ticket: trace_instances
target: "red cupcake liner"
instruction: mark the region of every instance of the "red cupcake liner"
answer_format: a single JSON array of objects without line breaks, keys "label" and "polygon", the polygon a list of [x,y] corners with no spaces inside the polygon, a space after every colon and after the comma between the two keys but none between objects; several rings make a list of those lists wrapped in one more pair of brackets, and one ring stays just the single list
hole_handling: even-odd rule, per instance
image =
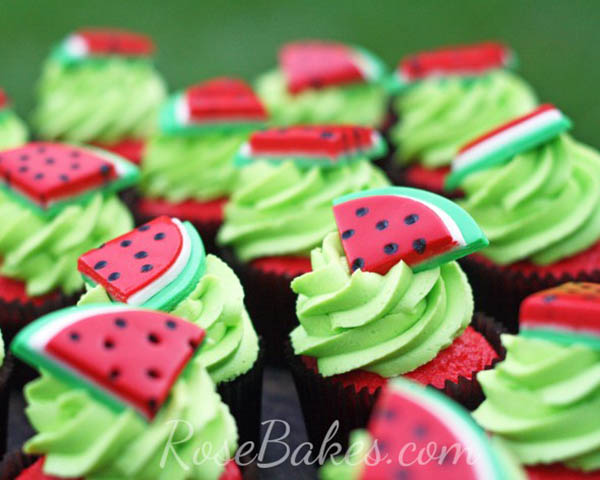
[{"label": "red cupcake liner", "polygon": [[526,472],[530,480],[600,480],[600,470],[589,472],[575,471],[577,470],[570,469],[561,464],[553,464],[549,465],[530,466],[526,467]]},{"label": "red cupcake liner", "polygon": [[514,333],[518,332],[518,318],[520,304],[526,297],[536,292],[557,286],[563,283],[572,281],[600,283],[600,241],[587,250],[576,255],[547,266],[538,266],[526,261],[520,262],[505,266],[497,265],[480,254],[473,254],[458,261],[469,278],[474,293],[476,309],[487,313],[503,324],[509,332]]},{"label": "red cupcake liner", "polygon": [[121,156],[137,165],[140,164],[144,154],[146,143],[146,141],[141,139],[136,139],[128,138],[130,139],[125,139],[118,142],[109,144],[98,142],[92,142],[93,145],[114,153]]},{"label": "red cupcake liner", "polygon": [[[340,422],[336,434],[328,439],[328,443],[339,442],[346,449],[351,430],[366,427],[371,412],[381,390],[381,385],[373,391],[366,386],[357,391],[355,385],[345,385],[341,382],[333,380],[333,377],[326,378],[305,365],[301,358],[295,354],[288,341],[285,352],[287,361],[292,373],[301,405],[309,440],[318,449],[322,444],[334,421]],[[435,388],[470,410],[476,409],[484,399],[484,394],[476,378],[477,371],[473,371],[470,378],[459,376],[456,382],[446,379],[443,388],[431,387]],[[480,313],[476,313],[470,325],[485,338],[499,356],[485,369],[491,368],[505,357],[505,350],[502,346],[500,336],[505,331],[494,320]]]}]

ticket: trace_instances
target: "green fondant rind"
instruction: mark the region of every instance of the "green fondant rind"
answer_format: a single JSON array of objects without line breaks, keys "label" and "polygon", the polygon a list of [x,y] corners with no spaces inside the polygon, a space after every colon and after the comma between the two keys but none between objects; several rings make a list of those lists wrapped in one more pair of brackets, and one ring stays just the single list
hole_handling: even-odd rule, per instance
[{"label": "green fondant rind", "polygon": [[499,149],[492,152],[486,156],[459,169],[453,170],[447,177],[445,183],[445,190],[452,191],[459,187],[467,176],[479,171],[488,169],[501,164],[508,162],[511,158],[520,153],[534,148],[551,140],[560,134],[569,130],[572,126],[571,120],[563,114],[560,120],[542,129],[519,138]]},{"label": "green fondant rind", "polygon": [[579,344],[595,350],[600,350],[600,336],[596,336],[592,333],[588,334],[568,331],[563,331],[555,329],[525,325],[521,327],[520,334],[522,337],[549,341],[558,344],[568,346]]},{"label": "green fondant rind", "polygon": [[367,72],[368,76],[366,80],[370,83],[380,83],[384,81],[386,77],[388,70],[386,65],[380,58],[364,48],[359,46],[354,46],[352,47],[369,66],[370,70]]},{"label": "green fondant rind", "polygon": [[487,238],[475,221],[465,210],[455,203],[439,195],[424,190],[407,187],[388,187],[379,189],[374,189],[345,195],[334,200],[334,206],[356,199],[374,196],[401,196],[411,198],[434,205],[447,213],[458,226],[465,241],[465,246],[445,253],[415,266],[412,271],[418,272],[436,267],[470,254],[489,245]]}]

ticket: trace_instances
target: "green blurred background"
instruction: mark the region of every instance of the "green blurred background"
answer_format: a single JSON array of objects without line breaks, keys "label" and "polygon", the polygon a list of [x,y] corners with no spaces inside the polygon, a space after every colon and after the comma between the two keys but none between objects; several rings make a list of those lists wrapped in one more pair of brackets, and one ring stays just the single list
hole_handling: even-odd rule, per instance
[{"label": "green blurred background", "polygon": [[403,54],[440,45],[491,39],[502,40],[513,46],[520,58],[521,72],[536,88],[542,100],[556,103],[575,120],[575,136],[600,148],[600,106],[598,91],[600,80],[600,0],[414,0],[378,0],[361,2],[337,0],[281,0],[277,2],[264,0],[206,2],[195,0],[0,0],[0,82],[14,99],[20,112],[26,116],[33,107],[33,90],[40,66],[51,45],[79,26],[118,26],[146,32],[153,36],[159,47],[157,62],[173,90],[208,77],[221,74],[237,75],[250,79],[275,64],[277,47],[287,40],[307,37],[336,39],[363,45],[378,54],[392,67]]}]

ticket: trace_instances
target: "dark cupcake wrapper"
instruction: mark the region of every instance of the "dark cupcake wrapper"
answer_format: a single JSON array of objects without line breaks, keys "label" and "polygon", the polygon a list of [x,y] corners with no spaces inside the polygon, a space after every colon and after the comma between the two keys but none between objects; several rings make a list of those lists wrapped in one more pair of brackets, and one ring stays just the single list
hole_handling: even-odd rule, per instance
[{"label": "dark cupcake wrapper", "polygon": [[559,275],[547,274],[526,274],[522,272],[507,269],[500,266],[485,264],[472,257],[465,257],[459,261],[472,286],[477,310],[482,311],[494,317],[498,322],[502,323],[508,332],[513,333],[518,332],[520,304],[526,297],[536,292],[557,286],[563,283],[572,281],[600,283],[600,270],[582,271],[576,275],[565,273]]},{"label": "dark cupcake wrapper", "polygon": [[0,455],[4,454],[6,450],[8,431],[8,416],[10,395],[12,378],[12,373],[14,369],[14,357],[9,352],[6,356],[0,369]]},{"label": "dark cupcake wrapper", "polygon": [[265,359],[264,342],[260,338],[258,356],[252,368],[248,371],[232,380],[219,383],[217,389],[224,403],[228,405],[232,414],[236,421],[239,435],[239,446],[249,441],[254,443],[256,449],[259,444],[262,400],[262,394],[263,374]]},{"label": "dark cupcake wrapper", "polygon": [[[300,357],[294,354],[289,341],[286,345],[286,359],[291,370],[299,397],[309,439],[315,448],[319,450],[334,421],[339,421],[339,428],[334,436],[328,440],[328,446],[333,442],[339,443],[344,449],[348,447],[348,441],[351,430],[366,427],[371,412],[381,390],[381,386],[371,394],[366,386],[359,391],[352,385],[344,387],[342,383],[324,377],[305,366]],[[474,409],[483,401],[484,397],[481,387],[476,379],[477,372],[473,372],[471,380],[461,375],[456,383],[447,379],[442,389],[435,388],[470,410]],[[470,326],[482,334],[499,356],[486,368],[491,368],[505,356],[505,350],[502,346],[500,336],[504,331],[501,326],[492,319],[480,313],[475,313]]]},{"label": "dark cupcake wrapper", "polygon": [[291,290],[290,285],[295,276],[270,272],[265,272],[248,264],[239,261],[232,250],[227,248],[221,248],[221,257],[234,269],[244,287],[245,293],[245,304],[256,331],[265,340],[266,360],[268,365],[285,366],[284,352],[285,344],[291,331],[298,325],[295,308],[297,295]]}]

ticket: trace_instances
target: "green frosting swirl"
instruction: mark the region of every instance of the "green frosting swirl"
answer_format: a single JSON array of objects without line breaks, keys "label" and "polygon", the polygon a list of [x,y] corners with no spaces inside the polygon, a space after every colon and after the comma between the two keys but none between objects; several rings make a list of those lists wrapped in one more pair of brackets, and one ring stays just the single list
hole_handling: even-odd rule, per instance
[{"label": "green frosting swirl", "polygon": [[11,110],[6,108],[0,111],[0,150],[3,150],[17,147],[26,143],[28,136],[27,128],[22,120]]},{"label": "green frosting swirl", "polygon": [[126,138],[145,138],[154,132],[157,122],[158,110],[166,95],[166,86],[150,61],[143,59],[131,59],[115,57],[67,63],[52,56],[45,64],[38,90],[38,105],[33,118],[33,122],[39,136],[45,139],[59,139],[71,142],[93,142],[113,143]]},{"label": "green frosting swirl", "polygon": [[397,263],[384,275],[358,270],[351,274],[337,232],[325,236],[322,247],[311,252],[312,271],[293,280],[292,289],[299,294],[296,310],[301,325],[290,334],[295,354],[317,357],[319,371],[324,377],[359,369],[370,371],[385,377],[393,377],[409,372],[430,361],[464,331],[470,322],[474,308],[471,288],[465,275],[455,261],[440,267],[415,274],[404,262]]},{"label": "green frosting swirl", "polygon": [[258,78],[255,88],[257,93],[268,109],[272,125],[312,124],[325,124],[330,123],[363,125],[377,127],[383,122],[387,107],[387,94],[383,85],[375,83],[366,83],[352,84],[345,86],[306,90],[295,95],[289,94],[283,72],[274,69]]},{"label": "green frosting swirl", "polygon": [[149,142],[142,164],[142,179],[141,188],[146,196],[164,198],[172,202],[180,202],[188,199],[207,200],[229,195],[234,189],[237,178],[238,171],[233,165],[233,158],[240,146],[248,137],[250,132],[246,130],[238,133],[209,132],[191,136],[161,134],[155,137]]},{"label": "green frosting swirl", "polygon": [[597,242],[600,237],[600,154],[564,135],[539,147],[519,154],[506,164],[476,173],[466,178],[462,185],[467,197],[461,204],[473,217],[483,230],[490,242],[490,246],[480,252],[498,264],[508,264],[525,258],[539,265],[550,264],[584,250]]},{"label": "green frosting swirl", "polygon": [[[204,365],[215,383],[232,380],[250,370],[258,357],[258,338],[244,305],[244,292],[240,281],[228,265],[214,255],[207,255],[206,260],[206,271],[194,290],[169,313],[197,324],[206,330],[206,337],[198,353],[198,361]],[[79,299],[78,305],[109,303],[111,299],[101,285],[96,285]]]},{"label": "green frosting swirl", "polygon": [[314,167],[303,170],[290,161],[275,165],[264,161],[259,161],[243,169],[240,174],[239,187],[234,193],[225,210],[225,222],[218,235],[217,241],[222,245],[232,245],[238,258],[245,261],[264,256],[289,255],[308,255],[311,249],[319,245],[324,237],[336,227],[331,206],[334,199],[345,194],[367,189],[388,186],[389,182],[381,170],[364,160],[335,168]]},{"label": "green frosting swirl", "polygon": [[392,140],[398,147],[398,160],[405,163],[419,161],[426,167],[433,168],[449,165],[459,149],[467,142],[502,123],[530,111],[536,104],[536,98],[531,88],[522,80],[511,72],[499,70],[482,76],[474,77],[447,77],[425,80],[412,86],[395,100],[394,107],[400,118],[399,122],[391,131]]},{"label": "green frosting swirl", "polygon": [[0,270],[0,274],[25,281],[27,295],[32,296],[42,295],[58,289],[67,294],[71,294],[83,288],[83,281],[77,269],[77,260],[80,255],[110,239],[120,235],[133,228],[133,221],[130,213],[123,203],[114,195],[106,197],[97,193],[87,204],[67,206],[62,212],[52,219],[44,218],[0,191],[0,256],[3,260]]},{"label": "green frosting swirl", "polygon": [[476,420],[487,430],[502,437],[523,463],[528,465],[562,462],[572,468],[586,471],[600,469],[600,357],[600,353],[582,345],[564,346],[542,340],[503,335],[502,341],[507,351],[506,360],[496,365],[495,369],[478,373],[478,378],[487,399],[473,414]]},{"label": "green frosting swirl", "polygon": [[[45,473],[63,478],[82,477],[88,480],[122,479],[141,480],[155,479],[174,480],[217,480],[224,469],[223,464],[230,458],[236,448],[237,434],[235,423],[226,405],[222,403],[206,370],[194,360],[174,385],[167,402],[152,422],[148,423],[131,409],[115,412],[91,397],[85,390],[71,388],[43,371],[41,378],[27,385],[25,391],[27,403],[26,414],[37,434],[24,445],[26,453],[45,455]],[[211,449],[211,458],[204,458],[202,448]],[[166,449],[167,454],[164,464],[160,466]],[[185,470],[178,459],[190,468]]]}]

